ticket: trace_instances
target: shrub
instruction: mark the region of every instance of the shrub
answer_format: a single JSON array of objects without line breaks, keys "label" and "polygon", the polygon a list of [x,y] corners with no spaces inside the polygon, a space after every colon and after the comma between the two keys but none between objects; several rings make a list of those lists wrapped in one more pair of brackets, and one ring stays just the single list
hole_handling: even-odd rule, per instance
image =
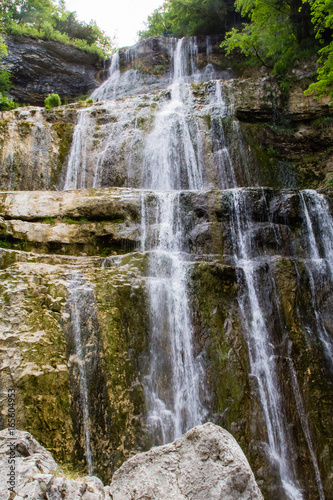
[{"label": "shrub", "polygon": [[59,95],[54,93],[51,93],[45,100],[45,109],[50,109],[61,105],[61,100]]},{"label": "shrub", "polygon": [[19,105],[5,96],[2,95],[2,93],[0,93],[0,111],[6,111],[17,108],[18,106]]}]

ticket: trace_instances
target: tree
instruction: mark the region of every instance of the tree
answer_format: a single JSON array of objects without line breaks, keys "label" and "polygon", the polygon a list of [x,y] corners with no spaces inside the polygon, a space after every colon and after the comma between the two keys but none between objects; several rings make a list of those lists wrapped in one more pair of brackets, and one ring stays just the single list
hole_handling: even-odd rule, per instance
[{"label": "tree", "polygon": [[19,18],[21,6],[23,5],[24,1],[25,0],[3,0],[0,4],[0,16],[1,22],[3,26],[10,20],[16,20]]},{"label": "tree", "polygon": [[317,82],[311,84],[305,92],[306,95],[314,93],[318,99],[327,94],[333,98],[333,23],[333,0],[315,0],[310,2],[312,19],[316,32],[316,37],[324,46],[319,51],[320,56],[318,62],[320,65],[317,72]]},{"label": "tree", "polygon": [[66,43],[72,43],[82,49],[90,52],[94,52],[102,58],[111,53],[115,45],[115,40],[107,36],[105,32],[98,27],[95,21],[91,21],[87,23],[78,20],[75,12],[71,12],[66,10],[65,0],[60,0],[58,4],[53,0],[0,0],[0,11],[1,21],[4,31],[16,35],[23,35],[32,36],[36,38],[54,39]]},{"label": "tree", "polygon": [[[16,108],[17,104],[7,98],[5,94],[12,86],[10,79],[10,73],[4,70],[0,70],[0,111],[4,111]],[[0,35],[0,60],[7,55],[7,48],[3,38]]]},{"label": "tree", "polygon": [[22,3],[18,19],[20,23],[32,24],[39,29],[44,23],[49,23],[54,26],[54,20],[53,15],[55,11],[55,7],[52,0],[26,0]]},{"label": "tree", "polygon": [[272,73],[284,76],[295,61],[309,54],[313,45],[313,30],[308,5],[302,5],[300,0],[236,0],[236,8],[242,15],[247,17],[250,22],[244,24],[241,30],[232,29],[226,36],[226,40],[221,45],[226,48],[228,55],[233,49],[238,49],[247,56],[258,60],[262,64],[272,69]]},{"label": "tree", "polygon": [[147,29],[139,33],[140,38],[146,38],[150,36],[158,36],[162,35],[179,37],[186,36],[220,34],[226,31],[235,21],[235,9],[233,0],[167,0],[161,7],[157,9],[149,16],[146,24]]}]

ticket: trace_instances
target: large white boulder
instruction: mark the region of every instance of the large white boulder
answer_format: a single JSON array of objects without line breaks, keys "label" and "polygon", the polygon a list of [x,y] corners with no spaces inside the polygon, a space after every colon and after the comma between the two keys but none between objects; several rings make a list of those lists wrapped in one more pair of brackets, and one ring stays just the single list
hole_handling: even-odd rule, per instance
[{"label": "large white boulder", "polygon": [[149,452],[137,454],[122,465],[116,472],[113,477],[110,489],[113,500],[233,500],[258,500],[263,498],[247,460],[244,454],[234,438],[225,430],[211,423],[207,423],[201,426],[197,426],[172,443],[163,446],[152,448]]}]

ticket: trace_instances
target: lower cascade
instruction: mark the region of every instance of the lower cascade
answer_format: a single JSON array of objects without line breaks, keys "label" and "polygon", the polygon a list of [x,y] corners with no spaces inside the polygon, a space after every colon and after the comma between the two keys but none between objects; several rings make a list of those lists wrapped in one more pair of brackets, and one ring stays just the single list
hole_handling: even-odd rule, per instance
[{"label": "lower cascade", "polygon": [[[1,191],[0,196],[0,227],[5,243],[0,249],[2,300],[0,304],[2,415],[1,426],[5,429],[7,389],[15,387],[17,408],[17,434],[30,457],[38,448],[46,460],[42,474],[54,474],[46,467],[58,467],[43,445],[60,464],[73,464],[81,474],[88,473],[75,488],[85,488],[102,498],[130,498],[135,487],[141,495],[183,495],[182,484],[189,478],[198,490],[198,474],[208,499],[232,491],[230,498],[264,498],[268,500],[328,500],[332,498],[333,428],[333,197],[331,188],[316,190],[302,184],[299,173],[286,162],[269,162],[264,154],[258,154],[253,123],[245,124],[244,84],[234,77],[232,69],[218,67],[210,38],[159,38],[113,54],[107,80],[91,94],[92,101],[79,109],[69,107],[70,118],[71,144],[58,175],[50,191]],[[15,164],[17,127],[21,117],[18,112],[10,123],[9,142],[4,160],[6,190],[19,186]],[[159,50],[165,64],[161,76],[141,63],[141,58]],[[218,467],[232,463],[242,464],[239,482],[229,470],[230,482]],[[69,487],[61,470],[51,481],[56,491]],[[41,112],[35,113],[40,135],[49,137]],[[35,133],[31,142],[33,151],[39,151]],[[8,437],[0,431],[0,448]],[[205,482],[206,468],[213,479]],[[161,467],[169,478],[165,486]],[[50,113],[49,122],[58,118]]]}]

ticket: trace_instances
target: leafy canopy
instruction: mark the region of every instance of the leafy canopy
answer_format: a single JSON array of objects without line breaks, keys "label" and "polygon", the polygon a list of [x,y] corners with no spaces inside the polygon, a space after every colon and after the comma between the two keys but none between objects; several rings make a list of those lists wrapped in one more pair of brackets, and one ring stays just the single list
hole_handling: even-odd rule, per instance
[{"label": "leafy canopy", "polygon": [[233,28],[227,35],[222,45],[226,50],[228,54],[233,50],[238,49],[252,60],[256,59],[266,66],[272,69],[272,73],[283,79],[296,61],[304,60],[319,52],[319,68],[317,72],[317,82],[312,84],[305,93],[315,93],[318,99],[327,93],[333,97],[333,0],[236,0],[236,9],[244,16],[248,16],[249,22],[244,24],[241,30]]},{"label": "leafy canopy", "polygon": [[284,76],[294,61],[308,54],[313,32],[308,6],[303,4],[298,0],[236,0],[236,8],[241,14],[249,19],[249,23],[244,23],[242,29],[233,29],[227,34],[222,46],[226,48],[228,55],[233,49],[238,49],[249,58],[256,59],[266,66],[272,69],[273,74]]},{"label": "leafy canopy", "polygon": [[89,52],[93,52],[103,58],[111,54],[115,47],[115,40],[107,36],[105,32],[101,30],[93,20],[87,23],[78,20],[76,12],[71,12],[67,10],[64,0],[60,0],[58,4],[53,0],[2,0],[0,4],[0,18],[4,31],[15,36],[24,35],[40,38],[53,39],[65,43],[74,45]]},{"label": "leafy canopy", "polygon": [[316,33],[316,38],[324,45],[319,51],[319,67],[317,73],[317,82],[313,83],[305,92],[305,94],[315,93],[317,98],[319,99],[326,94],[333,98],[333,0],[315,0],[310,3],[311,9],[312,21],[315,27]]},{"label": "leafy canopy", "polygon": [[174,36],[181,37],[186,36],[220,34],[224,31],[229,28],[234,19],[235,15],[234,0],[166,0],[161,7],[155,10],[148,18],[146,25],[146,30],[139,32],[140,38],[146,38],[152,36]]}]

